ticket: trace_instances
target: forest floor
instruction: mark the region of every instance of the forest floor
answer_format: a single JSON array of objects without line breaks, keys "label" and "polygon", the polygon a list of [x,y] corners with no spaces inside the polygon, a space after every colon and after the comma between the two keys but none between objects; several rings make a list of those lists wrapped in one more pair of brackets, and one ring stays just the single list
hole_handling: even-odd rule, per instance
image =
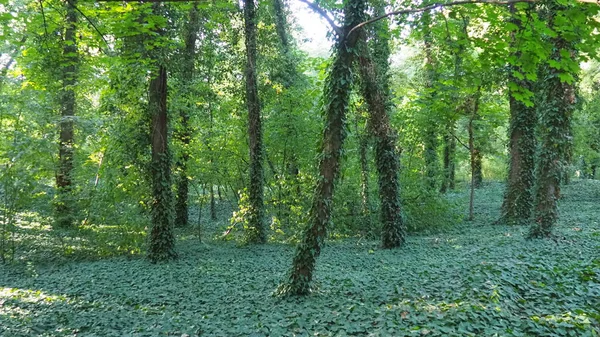
[{"label": "forest floor", "polygon": [[318,262],[315,283],[318,291],[306,298],[279,298],[271,295],[290,266],[294,246],[273,244],[244,247],[224,242],[200,243],[192,237],[181,237],[178,244],[180,259],[172,263],[152,265],[141,256],[51,264],[30,263],[0,266],[0,336],[293,336],[600,336],[600,181],[575,181],[564,189],[564,197],[561,201],[561,220],[554,240],[525,240],[527,228],[491,225],[498,215],[501,199],[501,184],[490,184],[477,192],[476,221],[465,223],[443,234],[411,236],[405,247],[397,250],[381,250],[376,243],[357,239],[328,242]]}]

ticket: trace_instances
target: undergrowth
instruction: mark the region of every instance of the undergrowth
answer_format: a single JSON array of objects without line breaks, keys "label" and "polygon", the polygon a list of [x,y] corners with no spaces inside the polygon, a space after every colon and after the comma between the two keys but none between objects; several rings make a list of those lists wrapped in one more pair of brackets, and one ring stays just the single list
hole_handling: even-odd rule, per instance
[{"label": "undergrowth", "polygon": [[33,263],[0,266],[0,336],[21,336],[600,336],[600,212],[597,207],[600,197],[600,183],[595,181],[576,181],[563,189],[560,222],[553,240],[525,240],[527,228],[490,225],[497,218],[502,195],[501,184],[489,184],[477,191],[476,219],[437,234],[408,237],[407,246],[397,250],[380,250],[377,242],[360,239],[329,241],[318,263],[316,274],[317,291],[307,298],[279,298],[271,295],[289,267],[294,246],[275,244],[239,247],[231,243],[216,241],[198,242],[193,235],[180,235],[179,247],[180,259],[172,263],[153,265],[141,258],[114,257],[102,260],[40,265]]}]

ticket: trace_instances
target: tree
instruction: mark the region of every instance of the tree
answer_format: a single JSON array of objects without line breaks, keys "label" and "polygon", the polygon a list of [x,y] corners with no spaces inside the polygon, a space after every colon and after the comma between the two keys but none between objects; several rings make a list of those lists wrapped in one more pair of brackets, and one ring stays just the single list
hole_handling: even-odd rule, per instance
[{"label": "tree", "polygon": [[56,186],[58,194],[56,204],[56,216],[55,223],[57,227],[68,228],[74,226],[73,202],[74,204],[73,191],[73,161],[75,145],[74,140],[74,118],[76,111],[76,104],[75,89],[78,75],[77,68],[79,60],[76,35],[77,15],[75,5],[75,0],[66,1],[65,9],[66,13],[64,31],[63,50],[61,63],[62,79],[61,78],[62,85],[59,95],[61,117],[59,124],[59,162],[56,177]]},{"label": "tree", "polygon": [[[388,39],[384,37],[387,30],[387,25],[382,26],[381,22],[376,28],[373,41],[376,58],[371,56],[366,44],[366,35],[364,30],[356,32],[359,36],[359,55],[358,60],[359,70],[362,82],[362,90],[364,98],[368,105],[369,117],[369,125],[375,141],[375,157],[378,175],[379,194],[381,203],[382,239],[382,247],[387,248],[395,248],[404,243],[406,229],[403,222],[400,202],[398,173],[399,169],[399,161],[396,146],[396,135],[391,126],[389,118],[390,99],[388,69],[389,46]],[[382,13],[380,6],[377,12]]]},{"label": "tree", "polygon": [[264,209],[263,196],[264,174],[262,165],[263,157],[263,152],[260,104],[258,93],[256,69],[256,65],[257,43],[256,39],[257,29],[256,6],[254,0],[245,0],[244,5],[244,23],[246,54],[245,82],[246,86],[246,103],[248,111],[248,128],[250,159],[250,181],[248,190],[250,207],[248,214],[248,222],[250,229],[248,235],[248,241],[255,243],[262,243],[266,242],[266,230],[264,222]]},{"label": "tree", "polygon": [[324,93],[325,111],[325,125],[318,168],[319,174],[309,214],[309,223],[303,233],[302,240],[298,246],[293,260],[292,267],[285,282],[279,287],[278,292],[282,294],[299,295],[305,295],[311,292],[310,286],[316,261],[320,253],[323,242],[326,236],[327,228],[331,215],[333,191],[340,167],[340,160],[343,142],[346,135],[345,123],[353,77],[352,70],[352,64],[356,51],[355,49],[359,34],[348,34],[352,27],[364,21],[364,13],[366,5],[365,0],[349,0],[344,7],[344,25],[341,29],[337,29],[337,39],[334,51],[335,55],[325,85]]},{"label": "tree", "polygon": [[[175,240],[173,230],[173,193],[171,187],[171,160],[169,150],[167,96],[167,74],[166,63],[160,47],[156,46],[151,55],[153,68],[150,74],[150,79],[148,95],[148,108],[151,119],[151,146],[152,154],[150,168],[152,179],[152,199],[151,204],[152,226],[150,234],[150,244],[148,254],[149,259],[153,262],[169,260],[177,257],[175,250]],[[148,20],[158,20],[161,15],[161,4],[155,3],[152,7],[152,16],[148,16]],[[163,33],[163,29],[159,28],[159,37]],[[154,23],[160,27],[160,22]]]},{"label": "tree", "polygon": [[518,14],[514,4],[510,5],[511,17],[510,23],[516,25],[516,30],[511,33],[511,47],[512,53],[511,58],[516,64],[512,65],[508,75],[510,117],[509,124],[509,165],[508,178],[502,208],[501,223],[522,225],[529,222],[532,214],[533,200],[532,190],[534,183],[534,162],[536,143],[535,135],[536,115],[536,110],[531,101],[524,101],[532,95],[534,82],[523,76],[528,70],[523,68],[528,66],[521,63],[523,59],[523,52],[519,50],[519,45],[518,36],[523,36],[524,28],[522,23],[525,16],[529,16],[529,9],[524,13]]},{"label": "tree", "polygon": [[180,109],[180,123],[178,135],[178,139],[181,143],[182,150],[178,161],[176,161],[177,185],[177,190],[175,211],[176,215],[175,224],[178,226],[186,226],[188,223],[188,196],[189,184],[188,175],[189,149],[191,138],[190,113],[193,105],[188,101],[192,98],[184,96],[189,96],[192,92],[190,87],[193,81],[195,70],[196,46],[197,37],[199,26],[199,18],[198,11],[195,5],[190,9],[189,18],[185,31],[184,36],[185,45],[184,50],[182,71],[181,75],[184,88],[181,93],[186,99],[185,106]]}]

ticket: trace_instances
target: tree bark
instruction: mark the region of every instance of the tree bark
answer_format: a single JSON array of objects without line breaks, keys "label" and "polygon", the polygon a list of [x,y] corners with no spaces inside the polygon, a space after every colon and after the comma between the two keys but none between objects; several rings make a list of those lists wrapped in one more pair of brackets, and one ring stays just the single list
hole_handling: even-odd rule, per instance
[{"label": "tree bark", "polygon": [[[185,102],[185,107],[180,110],[180,129],[177,136],[182,148],[179,160],[176,162],[177,182],[177,187],[176,204],[175,208],[176,216],[175,225],[182,227],[187,226],[189,221],[188,203],[189,185],[188,175],[189,147],[191,139],[191,128],[189,123],[192,106],[189,102]],[[185,44],[183,62],[183,70],[181,74],[184,87],[181,94],[187,99],[191,99],[190,95],[192,91],[191,87],[194,76],[195,68],[196,48],[197,34],[199,27],[199,16],[195,4],[190,10],[188,24],[184,37]]]},{"label": "tree bark", "polygon": [[62,87],[60,93],[60,106],[61,118],[59,124],[59,156],[58,171],[56,175],[57,199],[55,206],[56,216],[55,223],[57,227],[65,228],[69,228],[74,226],[73,202],[75,201],[73,195],[73,167],[74,145],[74,127],[73,123],[76,110],[76,106],[75,87],[77,83],[79,59],[76,34],[77,14],[76,16],[75,0],[66,2],[66,14],[62,61]]},{"label": "tree bark", "polygon": [[250,160],[250,180],[248,192],[250,205],[248,222],[250,229],[247,235],[248,242],[257,243],[266,243],[266,228],[264,222],[264,205],[263,198],[264,174],[262,165],[263,155],[261,118],[260,103],[258,95],[256,68],[257,40],[256,42],[257,29],[256,7],[254,0],[245,0],[244,11],[245,38],[246,50],[246,68],[245,72],[246,92],[246,101],[248,112],[248,128]]}]

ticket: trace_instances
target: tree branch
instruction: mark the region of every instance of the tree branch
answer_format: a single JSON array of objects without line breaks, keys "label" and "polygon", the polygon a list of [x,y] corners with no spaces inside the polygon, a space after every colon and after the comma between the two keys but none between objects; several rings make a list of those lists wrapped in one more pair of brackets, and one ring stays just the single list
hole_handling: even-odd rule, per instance
[{"label": "tree branch", "polygon": [[312,10],[318,14],[328,22],[331,27],[339,37],[340,35],[341,37],[342,33],[341,28],[335,24],[333,20],[324,9],[320,7],[316,4],[310,1],[306,0],[298,0],[308,5]]},{"label": "tree branch", "polygon": [[[503,5],[515,3],[532,3],[540,1],[538,0],[461,0],[447,3],[435,3],[424,7],[411,9],[406,9],[393,11],[371,19],[361,23],[355,26],[349,31],[348,35],[352,34],[355,30],[359,29],[364,26],[375,22],[391,16],[414,13],[422,12],[438,8],[456,6],[460,5],[475,4],[486,4]],[[590,2],[593,0],[578,0],[584,2]]]},{"label": "tree branch", "polygon": [[[110,46],[106,39],[104,35],[97,27],[92,21],[92,20],[85,15],[79,8],[72,3],[70,3],[71,6],[85,18],[88,22],[94,29],[99,35],[101,37],[103,41],[106,45],[109,51],[110,51]],[[110,54],[104,51],[103,50],[104,54],[108,55]],[[99,49],[102,50],[102,48]]]}]

